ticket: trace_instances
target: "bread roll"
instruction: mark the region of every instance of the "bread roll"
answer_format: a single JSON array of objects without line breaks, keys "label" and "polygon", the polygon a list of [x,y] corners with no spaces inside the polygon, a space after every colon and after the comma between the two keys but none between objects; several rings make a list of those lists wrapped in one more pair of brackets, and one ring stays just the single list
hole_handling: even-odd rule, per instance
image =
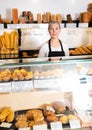
[{"label": "bread roll", "polygon": [[66,115],[62,115],[64,116],[61,116],[59,120],[60,120],[62,124],[68,124],[69,122],[68,116]]},{"label": "bread roll", "polygon": [[52,103],[53,107],[56,111],[58,113],[64,113],[66,110],[66,104],[64,102],[60,101],[56,101]]}]

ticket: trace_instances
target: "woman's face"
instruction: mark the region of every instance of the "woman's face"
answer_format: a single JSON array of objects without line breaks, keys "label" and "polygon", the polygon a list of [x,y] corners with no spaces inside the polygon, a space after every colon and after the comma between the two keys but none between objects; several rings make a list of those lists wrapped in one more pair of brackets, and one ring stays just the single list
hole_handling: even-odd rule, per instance
[{"label": "woman's face", "polygon": [[59,35],[61,30],[60,26],[56,23],[52,23],[54,24],[51,24],[48,30],[51,37],[51,38],[55,39],[58,38]]}]

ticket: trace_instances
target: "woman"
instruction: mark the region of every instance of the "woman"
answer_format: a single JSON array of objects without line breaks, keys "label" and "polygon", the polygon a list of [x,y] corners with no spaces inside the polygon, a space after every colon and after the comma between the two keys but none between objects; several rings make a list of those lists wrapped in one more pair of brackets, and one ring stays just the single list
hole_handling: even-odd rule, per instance
[{"label": "woman", "polygon": [[39,51],[39,57],[57,57],[68,56],[69,55],[69,51],[67,45],[63,44],[59,38],[59,35],[61,31],[61,27],[59,22],[55,21],[51,21],[49,24],[48,29],[49,35],[50,33],[50,38],[47,42],[42,45]]}]

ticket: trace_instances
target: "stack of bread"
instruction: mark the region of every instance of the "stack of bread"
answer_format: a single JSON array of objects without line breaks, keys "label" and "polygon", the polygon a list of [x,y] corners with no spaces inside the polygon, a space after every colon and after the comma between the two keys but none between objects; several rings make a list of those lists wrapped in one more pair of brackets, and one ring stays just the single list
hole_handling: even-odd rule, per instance
[{"label": "stack of bread", "polygon": [[14,113],[14,112],[11,107],[5,107],[1,109],[0,112],[0,122],[12,122],[13,121],[15,116]]},{"label": "stack of bread", "polygon": [[4,31],[3,35],[0,36],[0,58],[13,58],[18,57],[18,44],[19,36],[17,31],[15,30],[11,31],[10,33],[5,31]]},{"label": "stack of bread", "polygon": [[83,44],[82,46],[81,44],[81,46],[74,49],[70,49],[69,51],[70,55],[91,55],[92,53],[92,45],[88,46],[87,46]]},{"label": "stack of bread", "polygon": [[18,80],[29,80],[33,78],[33,74],[32,71],[28,71],[25,69],[15,69],[12,73],[11,70],[7,69],[3,70],[0,72],[0,80],[1,82],[6,81],[15,80],[13,81]]},{"label": "stack of bread", "polygon": [[33,74],[32,71],[27,71],[26,69],[22,69],[18,70],[20,69],[15,69],[12,73],[12,78],[14,81],[17,80],[28,80],[33,78]]},{"label": "stack of bread", "polygon": [[[43,14],[42,14],[42,19],[41,17],[41,15],[39,15],[40,19],[41,19],[43,20],[39,20],[42,21],[44,23],[49,23],[51,21],[59,21],[57,22],[62,23],[62,15],[60,13],[56,14],[52,14],[51,12],[47,12]],[[37,21],[38,23],[38,19],[37,17]]]}]

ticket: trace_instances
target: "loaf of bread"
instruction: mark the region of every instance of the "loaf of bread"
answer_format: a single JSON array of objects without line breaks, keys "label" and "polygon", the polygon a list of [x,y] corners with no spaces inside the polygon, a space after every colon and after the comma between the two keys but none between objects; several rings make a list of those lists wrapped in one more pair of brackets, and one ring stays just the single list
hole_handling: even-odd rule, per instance
[{"label": "loaf of bread", "polygon": [[14,24],[17,24],[18,22],[18,9],[17,8],[13,8],[12,11],[12,20]]},{"label": "loaf of bread", "polygon": [[40,12],[38,15],[37,13],[37,23],[42,23],[42,20]]},{"label": "loaf of bread", "polygon": [[71,14],[67,14],[66,17],[67,17],[67,21],[68,23],[72,23],[73,22],[72,19]]}]

